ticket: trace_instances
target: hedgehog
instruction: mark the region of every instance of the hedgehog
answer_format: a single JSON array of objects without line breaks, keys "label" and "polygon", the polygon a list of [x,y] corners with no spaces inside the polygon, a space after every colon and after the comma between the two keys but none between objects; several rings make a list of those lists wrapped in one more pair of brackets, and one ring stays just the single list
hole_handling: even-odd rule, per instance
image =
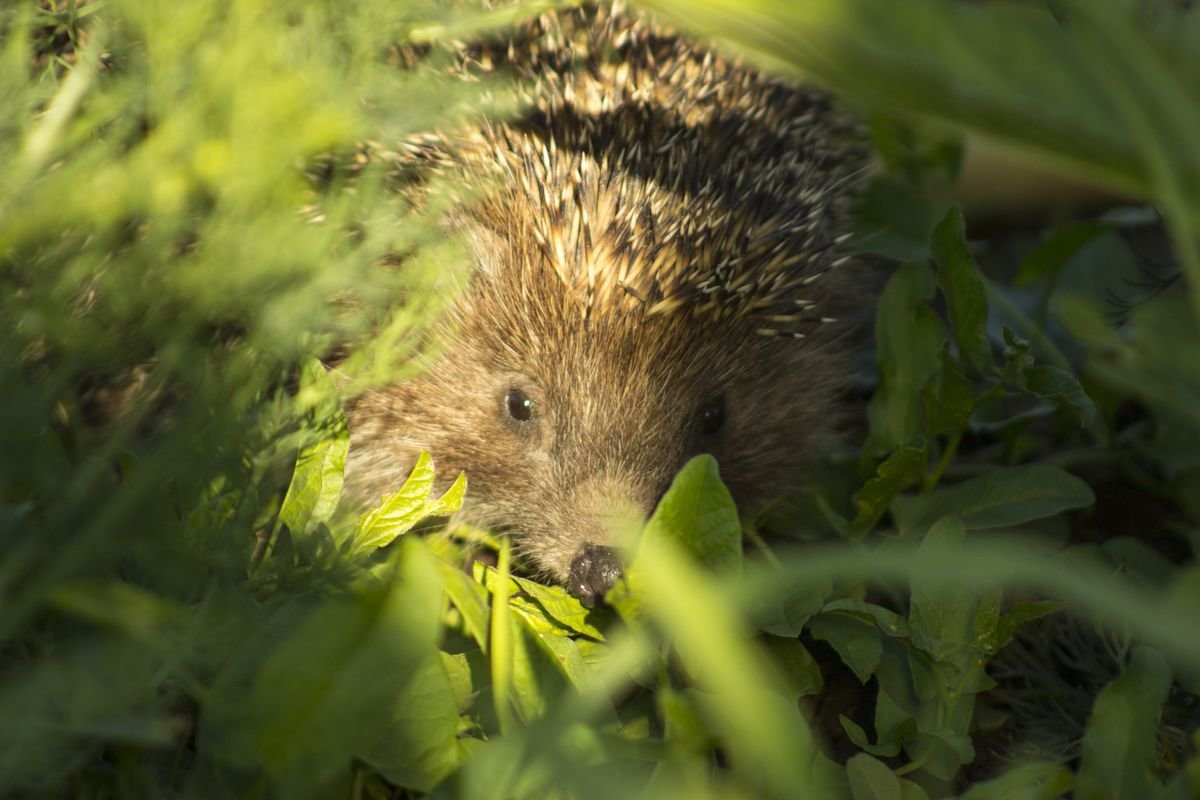
[{"label": "hedgehog", "polygon": [[751,511],[786,487],[830,442],[847,373],[847,353],[833,309],[856,306],[847,273],[850,210],[868,158],[860,124],[822,92],[767,76],[621,6],[599,5],[543,14],[506,39],[463,47],[458,63],[463,74],[503,69],[515,72],[526,105],[515,119],[424,136],[405,145],[406,168],[476,186],[449,223],[469,242],[469,277],[437,334],[442,346],[418,376],[360,395],[347,409],[351,435],[346,484],[360,497],[375,499],[400,485],[422,450],[429,451],[443,476],[466,471],[470,486],[463,514],[470,522],[511,532],[516,559],[535,575],[563,584],[590,608],[623,571],[608,531],[614,514],[627,508],[649,516],[682,465],[696,454],[711,453],[740,511]]}]

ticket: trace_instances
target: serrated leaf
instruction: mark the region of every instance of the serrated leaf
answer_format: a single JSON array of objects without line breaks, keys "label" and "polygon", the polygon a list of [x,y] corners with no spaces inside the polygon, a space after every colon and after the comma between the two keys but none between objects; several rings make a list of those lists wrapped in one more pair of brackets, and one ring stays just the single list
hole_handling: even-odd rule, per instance
[{"label": "serrated leaf", "polygon": [[1087,507],[1094,502],[1094,494],[1085,482],[1062,470],[1049,465],[1033,464],[1020,466],[997,468],[959,484],[924,495],[914,496],[897,496],[892,503],[892,513],[900,529],[905,533],[924,530],[944,516],[956,515],[968,530],[1016,526],[1072,509]]},{"label": "serrated leaf", "polygon": [[381,505],[361,517],[352,541],[351,554],[358,555],[385,546],[413,528],[418,522],[430,517],[448,516],[458,511],[461,507],[467,484],[466,473],[461,473],[447,491],[438,498],[432,498],[435,476],[433,461],[427,451],[422,451],[408,478],[398,491],[383,498]]},{"label": "serrated leaf", "polygon": [[911,447],[905,447],[896,451],[880,464],[875,475],[853,497],[857,512],[848,529],[849,534],[854,537],[861,537],[872,530],[888,508],[893,498],[900,492],[919,482],[924,475],[927,458],[923,450]]},{"label": "serrated leaf", "polygon": [[1164,790],[1155,773],[1155,749],[1160,711],[1172,684],[1171,670],[1160,652],[1147,646],[1139,646],[1134,649],[1131,663],[1122,675],[1109,684],[1097,698],[1083,736],[1080,765],[1077,776],[1075,797],[1084,800],[1115,798],[1119,800],[1149,799],[1163,796]]},{"label": "serrated leaf", "polygon": [[909,263],[900,267],[887,283],[879,303],[876,319],[876,339],[880,376],[879,387],[869,403],[870,434],[862,449],[865,458],[879,458],[914,442],[924,429],[923,394],[924,388],[939,377],[941,366],[940,354],[945,340],[945,332],[941,321],[927,305],[934,295],[934,280],[929,268],[921,263]]},{"label": "serrated leaf", "polygon": [[988,308],[986,290],[966,242],[965,233],[965,222],[958,206],[953,206],[931,234],[930,249],[938,268],[938,282],[946,301],[948,314],[961,358],[975,367],[981,374],[991,370],[992,356],[987,334]]},{"label": "serrated leaf", "polygon": [[306,447],[299,454],[289,486],[279,512],[279,519],[296,537],[306,534],[332,517],[341,496],[345,461],[349,446],[349,436],[344,417],[340,417],[333,426],[328,437]]},{"label": "serrated leaf", "polygon": [[847,760],[846,769],[853,800],[902,800],[902,796],[899,778],[884,764],[869,754],[861,753]]}]

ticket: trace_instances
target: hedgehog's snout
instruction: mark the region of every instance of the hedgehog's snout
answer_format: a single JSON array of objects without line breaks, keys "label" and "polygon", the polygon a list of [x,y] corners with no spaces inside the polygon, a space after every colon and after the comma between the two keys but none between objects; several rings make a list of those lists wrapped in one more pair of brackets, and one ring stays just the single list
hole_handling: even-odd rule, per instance
[{"label": "hedgehog's snout", "polygon": [[567,588],[586,608],[593,608],[615,584],[622,574],[623,568],[617,553],[614,549],[606,546],[591,544],[586,544],[571,562],[567,584]]}]

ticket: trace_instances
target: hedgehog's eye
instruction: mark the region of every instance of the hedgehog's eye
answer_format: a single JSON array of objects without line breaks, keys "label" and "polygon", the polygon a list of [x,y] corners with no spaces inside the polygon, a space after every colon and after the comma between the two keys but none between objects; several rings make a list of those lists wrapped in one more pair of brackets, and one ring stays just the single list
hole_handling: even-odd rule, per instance
[{"label": "hedgehog's eye", "polygon": [[701,410],[699,417],[700,431],[704,436],[713,436],[721,430],[725,422],[725,402],[723,396],[719,396],[709,401]]},{"label": "hedgehog's eye", "polygon": [[534,413],[534,404],[529,395],[520,389],[513,387],[508,390],[504,400],[506,410],[510,418],[518,422],[528,422],[532,420]]}]

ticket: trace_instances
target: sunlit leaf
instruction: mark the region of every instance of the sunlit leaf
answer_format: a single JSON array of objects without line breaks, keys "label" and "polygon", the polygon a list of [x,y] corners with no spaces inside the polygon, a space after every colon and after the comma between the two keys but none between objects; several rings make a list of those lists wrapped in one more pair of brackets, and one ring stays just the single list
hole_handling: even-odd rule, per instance
[{"label": "sunlit leaf", "polygon": [[418,522],[429,517],[447,516],[459,510],[466,491],[467,480],[465,473],[461,473],[451,486],[439,497],[432,496],[435,479],[433,462],[428,453],[423,450],[408,478],[398,491],[385,497],[379,506],[363,516],[354,535],[352,553],[363,553],[387,545],[414,527]]}]

